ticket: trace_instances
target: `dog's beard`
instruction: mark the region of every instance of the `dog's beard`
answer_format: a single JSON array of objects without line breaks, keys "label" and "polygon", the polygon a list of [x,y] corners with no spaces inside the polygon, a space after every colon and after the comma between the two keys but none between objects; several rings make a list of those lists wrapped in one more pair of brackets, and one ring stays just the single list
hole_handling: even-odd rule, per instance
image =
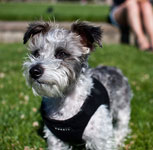
[{"label": "dog's beard", "polygon": [[60,87],[56,84],[43,83],[38,81],[34,81],[32,84],[32,89],[34,94],[37,95],[49,97],[63,97],[63,93],[60,89]]},{"label": "dog's beard", "polygon": [[60,71],[56,70],[55,71],[51,70],[52,71],[45,71],[45,72],[40,79],[33,81],[32,84],[33,89],[38,95],[50,97],[63,97],[68,88],[69,84],[68,75],[67,77],[68,72],[66,71],[62,71],[62,73],[60,69]]},{"label": "dog's beard", "polygon": [[65,67],[62,65],[57,65],[55,62],[54,65],[55,65],[53,68],[53,64],[48,64],[50,63],[45,64],[41,63],[42,67],[44,68],[44,72],[42,76],[38,79],[36,80],[31,78],[29,74],[29,69],[31,68],[32,64],[29,62],[25,62],[24,65],[24,74],[26,78],[28,85],[32,86],[33,91],[35,95],[37,95],[49,97],[62,97],[71,89],[71,85],[73,85],[76,79],[76,77],[75,73],[71,67],[69,65],[69,68]]}]

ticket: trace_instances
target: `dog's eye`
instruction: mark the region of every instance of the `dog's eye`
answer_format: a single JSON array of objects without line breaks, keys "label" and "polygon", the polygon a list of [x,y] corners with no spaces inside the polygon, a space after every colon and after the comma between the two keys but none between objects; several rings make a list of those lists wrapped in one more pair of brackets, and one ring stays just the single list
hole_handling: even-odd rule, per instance
[{"label": "dog's eye", "polygon": [[37,58],[38,57],[40,56],[39,51],[38,49],[34,51],[33,50],[32,55]]},{"label": "dog's eye", "polygon": [[55,55],[56,58],[59,59],[64,59],[70,56],[71,55],[67,53],[61,49],[62,50],[58,50]]}]

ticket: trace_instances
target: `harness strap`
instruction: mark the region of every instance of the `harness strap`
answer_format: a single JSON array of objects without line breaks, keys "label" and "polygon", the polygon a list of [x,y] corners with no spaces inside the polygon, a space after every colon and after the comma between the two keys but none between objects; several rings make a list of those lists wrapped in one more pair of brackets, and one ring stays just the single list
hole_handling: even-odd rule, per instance
[{"label": "harness strap", "polygon": [[59,120],[51,119],[50,120],[48,110],[47,112],[45,108],[47,107],[44,101],[46,100],[43,98],[41,109],[42,119],[43,117],[44,122],[51,132],[60,139],[65,142],[68,142],[74,144],[81,144],[85,142],[82,139],[82,135],[89,121],[92,116],[96,111],[99,107],[101,105],[106,105],[108,108],[109,110],[109,99],[108,94],[105,88],[97,79],[93,78],[94,87],[91,89],[91,93],[87,98],[81,108],[79,112],[74,116],[73,117],[66,120]]}]

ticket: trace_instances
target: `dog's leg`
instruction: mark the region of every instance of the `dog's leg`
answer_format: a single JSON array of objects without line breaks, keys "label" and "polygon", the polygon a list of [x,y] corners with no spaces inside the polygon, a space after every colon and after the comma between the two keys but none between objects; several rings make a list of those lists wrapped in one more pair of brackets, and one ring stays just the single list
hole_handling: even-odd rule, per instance
[{"label": "dog's leg", "polygon": [[130,109],[128,105],[126,108],[125,106],[125,108],[118,111],[117,121],[115,126],[114,128],[115,138],[117,145],[118,145],[122,146],[124,142],[124,140],[128,133],[130,133],[130,129],[129,129],[128,125],[130,118]]},{"label": "dog's leg", "polygon": [[55,138],[57,137],[53,135],[47,127],[45,127],[44,130],[45,134],[45,138],[47,138],[48,150],[72,150],[72,147],[71,147],[67,144],[60,140],[61,139]]},{"label": "dog's leg", "polygon": [[103,105],[98,108],[98,109],[92,117],[89,122],[85,130],[83,135],[83,139],[86,141],[86,149],[95,150],[116,150],[116,144],[115,144],[113,132],[112,119],[107,108]]}]

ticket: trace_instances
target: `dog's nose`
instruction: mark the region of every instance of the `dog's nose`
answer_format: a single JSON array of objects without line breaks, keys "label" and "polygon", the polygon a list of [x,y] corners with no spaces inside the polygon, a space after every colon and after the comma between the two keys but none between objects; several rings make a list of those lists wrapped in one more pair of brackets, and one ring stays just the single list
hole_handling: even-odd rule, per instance
[{"label": "dog's nose", "polygon": [[38,65],[33,66],[30,70],[29,72],[31,77],[34,79],[37,79],[41,77],[44,71],[44,70],[40,64],[36,64]]}]

